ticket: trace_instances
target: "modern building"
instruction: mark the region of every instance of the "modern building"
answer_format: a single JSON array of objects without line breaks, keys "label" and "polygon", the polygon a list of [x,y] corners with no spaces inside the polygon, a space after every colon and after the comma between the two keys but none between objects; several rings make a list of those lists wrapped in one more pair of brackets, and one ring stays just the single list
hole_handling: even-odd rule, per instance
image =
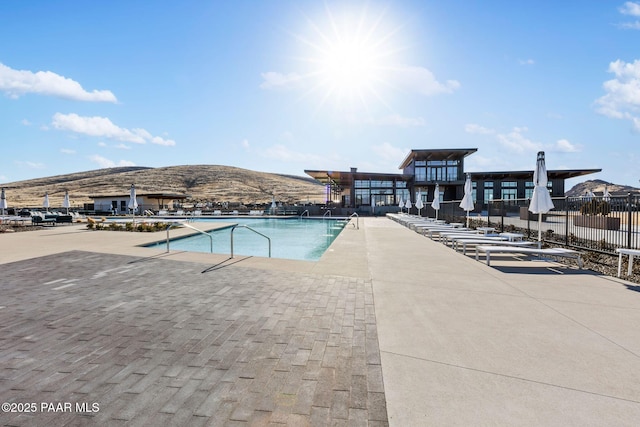
[{"label": "modern building", "polygon": [[[464,185],[466,177],[464,162],[466,157],[476,152],[476,148],[466,149],[412,149],[398,167],[403,173],[374,173],[360,172],[354,167],[349,171],[305,170],[306,174],[327,186],[327,203],[344,208],[358,209],[363,206],[397,206],[400,201],[409,198],[415,204],[417,194],[421,194],[424,205],[431,203],[437,183],[439,187],[441,201],[461,200],[464,194]],[[521,171],[473,172],[469,173],[472,181],[476,210],[480,210],[493,200],[527,199],[533,195],[533,170]],[[563,197],[565,192],[565,180],[602,171],[599,169],[576,169],[574,170],[548,170],[548,187],[552,197]]]}]

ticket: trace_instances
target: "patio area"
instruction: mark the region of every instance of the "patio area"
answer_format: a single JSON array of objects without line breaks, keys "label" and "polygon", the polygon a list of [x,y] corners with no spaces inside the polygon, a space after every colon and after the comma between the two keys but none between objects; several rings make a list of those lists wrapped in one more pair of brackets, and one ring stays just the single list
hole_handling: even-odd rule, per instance
[{"label": "patio area", "polygon": [[[31,232],[0,235],[1,289],[0,316],[0,400],[10,403],[37,403],[37,412],[0,412],[0,425],[158,425],[388,425],[563,425],[636,425],[640,415],[640,328],[640,288],[626,281],[554,263],[495,256],[491,268],[385,218],[360,218],[360,228],[347,227],[319,262],[250,258],[229,259],[225,256],[153,250],[135,246],[155,237],[150,233],[96,232],[74,225]],[[73,411],[46,412],[41,402],[72,402]],[[76,403],[96,404],[100,411],[76,412]]]}]

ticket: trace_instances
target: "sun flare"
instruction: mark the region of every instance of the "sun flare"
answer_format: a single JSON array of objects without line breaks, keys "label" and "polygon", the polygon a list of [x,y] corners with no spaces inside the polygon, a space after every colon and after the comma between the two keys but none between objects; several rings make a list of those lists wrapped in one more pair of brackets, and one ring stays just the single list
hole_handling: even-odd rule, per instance
[{"label": "sun flare", "polygon": [[300,38],[306,52],[302,59],[310,65],[307,76],[314,81],[312,92],[320,95],[323,104],[332,101],[340,107],[349,108],[359,105],[369,106],[373,99],[382,100],[382,94],[388,84],[385,78],[393,58],[398,49],[394,47],[391,41],[394,31],[384,30],[382,24],[384,12],[372,20],[365,10],[355,14],[349,11],[339,14],[326,8],[327,19],[322,25],[309,19],[308,24],[312,31],[310,36]]}]

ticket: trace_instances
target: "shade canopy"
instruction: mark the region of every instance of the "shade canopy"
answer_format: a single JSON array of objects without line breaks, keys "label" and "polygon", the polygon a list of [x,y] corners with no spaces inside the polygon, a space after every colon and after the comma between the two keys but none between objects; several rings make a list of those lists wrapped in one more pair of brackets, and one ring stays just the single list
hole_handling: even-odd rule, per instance
[{"label": "shade canopy", "polygon": [[418,210],[421,210],[424,206],[422,199],[422,195],[420,191],[419,191],[416,197],[416,201],[415,206]]},{"label": "shade canopy", "polygon": [[70,201],[68,191],[65,191],[65,193],[63,201],[62,207],[67,208],[71,207],[70,206]]},{"label": "shade canopy", "polygon": [[469,212],[474,210],[474,205],[473,200],[471,176],[468,173],[467,175],[464,187],[464,195],[459,207],[465,211]]},{"label": "shade canopy", "polygon": [[554,206],[547,186],[548,180],[545,162],[545,155],[543,151],[537,153],[537,159],[536,166],[533,177],[534,189],[529,208],[529,211],[535,214],[548,213]]},{"label": "shade canopy", "polygon": [[6,199],[5,190],[4,188],[1,189],[0,198],[0,209],[7,209],[7,203]]},{"label": "shade canopy", "polygon": [[436,184],[436,186],[434,192],[434,196],[433,200],[431,204],[431,207],[436,210],[436,211],[440,209],[440,195],[439,184]]},{"label": "shade canopy", "polygon": [[130,197],[128,205],[128,208],[135,212],[135,211],[138,207],[135,185],[133,183],[131,186],[130,193]]}]

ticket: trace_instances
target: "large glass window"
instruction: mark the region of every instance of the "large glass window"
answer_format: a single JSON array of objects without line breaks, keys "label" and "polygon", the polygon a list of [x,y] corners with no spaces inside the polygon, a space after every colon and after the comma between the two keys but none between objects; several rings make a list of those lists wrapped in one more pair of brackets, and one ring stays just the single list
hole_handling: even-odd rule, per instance
[{"label": "large glass window", "polygon": [[426,181],[427,171],[426,167],[416,167],[415,172],[415,176],[414,178],[416,182],[422,182]]},{"label": "large glass window", "polygon": [[385,180],[379,181],[372,180],[370,186],[373,188],[392,188],[393,186],[393,181],[388,180],[390,181]]},{"label": "large glass window", "polygon": [[501,199],[506,200],[512,200],[517,198],[517,182],[513,181],[503,181],[501,184]]},{"label": "large glass window", "polygon": [[355,189],[355,201],[356,207],[364,205],[370,205],[370,194],[368,189]]},{"label": "large glass window", "polygon": [[484,201],[485,203],[489,202],[493,200],[494,190],[493,191],[494,183],[491,181],[484,183]]},{"label": "large glass window", "polygon": [[534,185],[533,181],[528,181],[526,182],[525,183],[525,193],[524,195],[526,199],[531,199],[533,195]]},{"label": "large glass window", "polygon": [[354,182],[355,188],[369,188],[370,186],[370,181],[368,180],[355,180],[355,184]]},{"label": "large glass window", "polygon": [[460,170],[460,160],[454,160],[442,161],[440,160],[427,161],[426,175],[427,181],[455,181],[459,180]]}]

